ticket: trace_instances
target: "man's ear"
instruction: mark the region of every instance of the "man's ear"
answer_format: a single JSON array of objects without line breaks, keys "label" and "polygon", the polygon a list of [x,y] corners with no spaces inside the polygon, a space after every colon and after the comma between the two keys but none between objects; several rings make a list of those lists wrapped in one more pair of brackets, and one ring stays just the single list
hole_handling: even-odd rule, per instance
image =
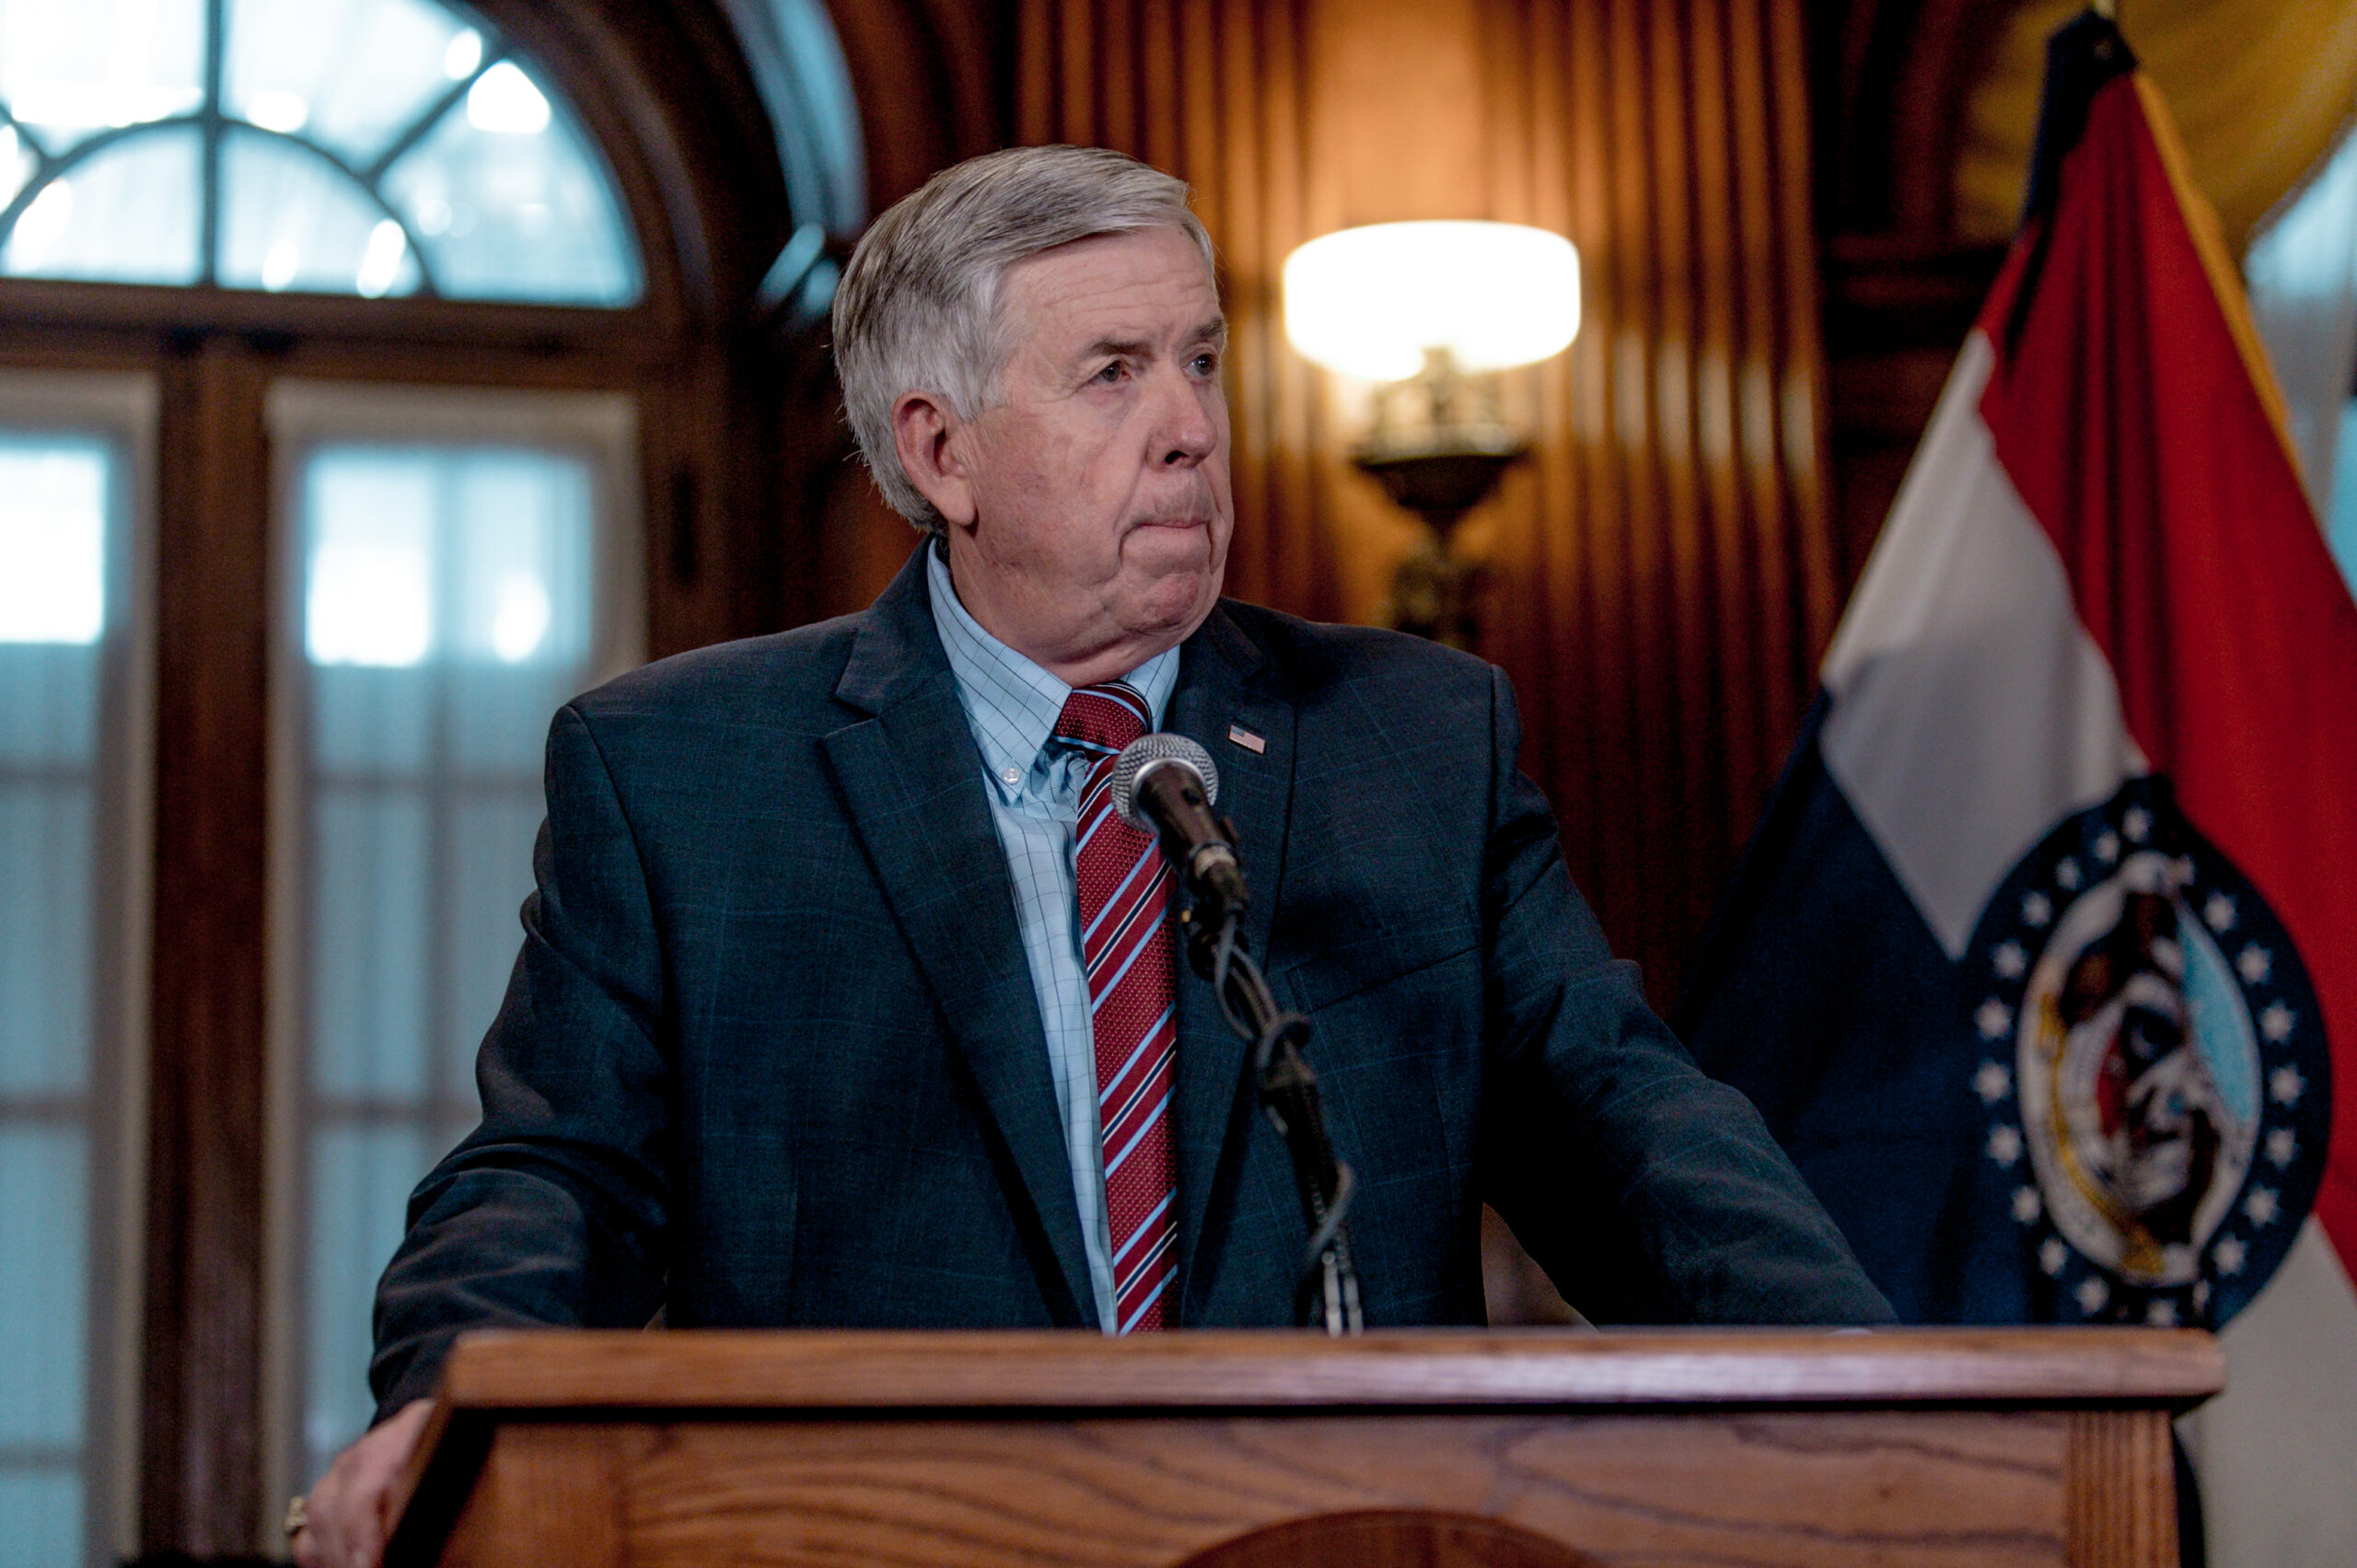
[{"label": "man's ear", "polygon": [[965,424],[940,393],[912,391],[902,394],[892,406],[892,426],[896,451],[904,472],[914,486],[952,526],[971,525],[979,509],[964,456],[956,439]]}]

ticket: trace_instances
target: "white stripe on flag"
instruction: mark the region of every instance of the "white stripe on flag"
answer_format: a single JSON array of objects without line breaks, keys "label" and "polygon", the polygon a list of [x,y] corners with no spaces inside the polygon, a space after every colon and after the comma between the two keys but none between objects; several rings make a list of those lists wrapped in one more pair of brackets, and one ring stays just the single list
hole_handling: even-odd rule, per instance
[{"label": "white stripe on flag", "polygon": [[2111,670],[2078,619],[2061,560],[2002,467],[1978,406],[1992,364],[1989,341],[1977,330],[1966,345],[1823,666],[1830,708],[1819,738],[1826,765],[1945,950],[1961,958],[1987,900],[2021,857],[2066,815],[2109,798],[2126,778],[2149,769],[2125,726]]},{"label": "white stripe on flag", "polygon": [[2357,1536],[2357,1493],[2347,1466],[2357,1450],[2357,1295],[2321,1225],[2312,1217],[2266,1289],[2226,1325],[2220,1337],[2226,1359],[2226,1390],[2186,1420],[2182,1428],[2200,1475],[2211,1562],[2225,1568],[2346,1562]]}]

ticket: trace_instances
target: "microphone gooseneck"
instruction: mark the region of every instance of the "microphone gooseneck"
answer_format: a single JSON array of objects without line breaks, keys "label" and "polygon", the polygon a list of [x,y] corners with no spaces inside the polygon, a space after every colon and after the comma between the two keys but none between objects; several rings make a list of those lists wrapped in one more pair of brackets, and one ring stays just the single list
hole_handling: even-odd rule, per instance
[{"label": "microphone gooseneck", "polygon": [[1345,1220],[1356,1188],[1352,1170],[1337,1156],[1329,1137],[1315,1074],[1302,1053],[1312,1027],[1306,1016],[1283,1010],[1244,945],[1241,922],[1249,899],[1231,826],[1213,814],[1219,773],[1202,746],[1184,736],[1155,732],[1139,738],[1119,754],[1109,782],[1114,810],[1132,826],[1158,836],[1167,859],[1181,870],[1190,900],[1181,913],[1191,967],[1211,984],[1226,1021],[1252,1047],[1247,1066],[1262,1112],[1287,1145],[1308,1229],[1295,1309],[1300,1322],[1337,1336],[1360,1332],[1363,1314]]}]

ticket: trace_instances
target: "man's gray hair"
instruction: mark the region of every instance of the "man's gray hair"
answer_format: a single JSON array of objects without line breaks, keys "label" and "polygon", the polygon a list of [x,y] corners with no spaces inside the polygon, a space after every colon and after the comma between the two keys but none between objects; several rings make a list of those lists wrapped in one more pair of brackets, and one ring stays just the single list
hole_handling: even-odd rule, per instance
[{"label": "man's gray hair", "polygon": [[953,165],[887,211],[869,227],[854,250],[831,306],[833,349],[850,424],[877,486],[889,505],[923,529],[942,533],[946,521],[910,481],[897,455],[891,410],[911,390],[941,394],[958,416],[971,419],[993,402],[1008,350],[998,331],[1001,285],[1008,268],[1029,256],[1086,238],[1165,226],[1179,228],[1201,248],[1207,270],[1214,264],[1211,238],[1190,209],[1186,183],[1127,156],[1108,149],[1054,145],[1004,150]]}]

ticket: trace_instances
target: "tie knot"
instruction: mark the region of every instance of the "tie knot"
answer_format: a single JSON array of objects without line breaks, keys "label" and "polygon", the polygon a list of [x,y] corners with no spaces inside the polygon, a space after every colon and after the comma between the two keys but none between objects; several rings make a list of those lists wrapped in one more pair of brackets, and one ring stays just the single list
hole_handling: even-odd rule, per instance
[{"label": "tie knot", "polygon": [[1145,733],[1150,722],[1150,708],[1142,695],[1125,683],[1110,682],[1074,690],[1065,703],[1055,727],[1055,736],[1086,749],[1111,756]]}]

